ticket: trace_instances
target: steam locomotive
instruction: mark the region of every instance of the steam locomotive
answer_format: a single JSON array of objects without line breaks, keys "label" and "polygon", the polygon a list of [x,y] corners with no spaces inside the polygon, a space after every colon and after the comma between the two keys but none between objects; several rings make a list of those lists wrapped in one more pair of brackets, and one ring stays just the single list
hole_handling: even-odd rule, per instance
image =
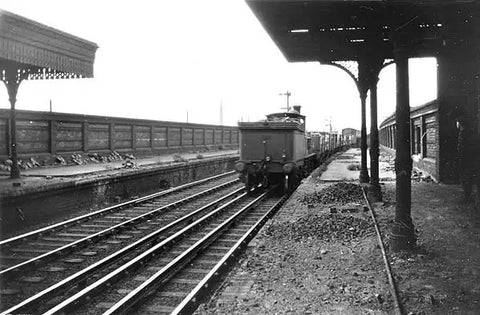
[{"label": "steam locomotive", "polygon": [[285,191],[293,190],[304,176],[316,167],[318,162],[318,152],[312,149],[311,138],[307,137],[305,130],[306,122],[306,117],[300,114],[300,106],[295,106],[293,110],[287,112],[275,113],[267,115],[265,120],[254,122],[238,122],[240,137],[240,159],[235,165],[235,169],[240,175],[240,179],[245,185],[246,191],[250,192],[251,188],[261,183],[265,187],[275,184],[282,184]]}]

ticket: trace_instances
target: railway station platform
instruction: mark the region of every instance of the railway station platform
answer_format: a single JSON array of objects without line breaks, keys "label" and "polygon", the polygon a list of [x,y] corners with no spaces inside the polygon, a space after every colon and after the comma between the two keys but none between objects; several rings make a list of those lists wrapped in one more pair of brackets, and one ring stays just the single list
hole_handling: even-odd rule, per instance
[{"label": "railway station platform", "polygon": [[[393,297],[377,236],[374,230],[370,212],[362,201],[358,191],[353,185],[358,183],[358,173],[352,165],[360,163],[360,150],[352,149],[334,156],[326,168],[321,167],[306,179],[277,214],[260,232],[210,300],[197,309],[196,315],[216,314],[478,314],[480,306],[480,211],[472,204],[460,204],[459,199],[462,195],[460,186],[435,183],[427,176],[414,171],[412,177],[412,218],[416,229],[417,247],[409,252],[392,253],[389,248],[390,227],[395,211],[395,179],[393,158],[381,153],[380,173],[383,201],[372,204],[386,250],[386,254],[398,291],[398,305]],[[330,202],[339,196],[339,202]]]},{"label": "railway station platform", "polygon": [[[179,163],[178,157],[181,157],[182,161],[191,161],[198,160],[199,153],[184,153],[180,154],[167,154],[150,157],[133,159],[136,165],[133,167],[124,167],[124,161],[117,161],[102,163],[93,163],[78,165],[64,165],[33,168],[21,171],[22,178],[18,179],[10,179],[8,172],[0,172],[0,195],[15,194],[22,190],[35,189],[43,189],[47,186],[52,185],[56,185],[60,182],[66,183],[67,182],[77,181],[81,178],[94,178],[100,176],[108,176],[111,174],[121,172],[136,172],[140,170],[152,167],[170,165],[174,163]],[[222,151],[201,152],[202,159],[219,157],[234,156],[238,155],[238,150],[226,150]]]},{"label": "railway station platform", "polygon": [[238,158],[238,150],[213,151],[158,155],[150,157],[108,162],[33,168],[22,170],[20,179],[10,179],[9,174],[5,172],[0,173],[0,202],[1,210],[0,229],[1,239],[47,225],[52,222],[71,217],[137,196],[141,196],[156,191],[225,172],[233,169],[233,165]]}]

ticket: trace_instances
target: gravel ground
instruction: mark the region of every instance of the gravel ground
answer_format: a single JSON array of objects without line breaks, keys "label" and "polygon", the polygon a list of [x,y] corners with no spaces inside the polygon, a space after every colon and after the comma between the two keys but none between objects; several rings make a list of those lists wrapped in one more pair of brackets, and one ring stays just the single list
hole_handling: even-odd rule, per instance
[{"label": "gravel ground", "polygon": [[[217,314],[395,314],[383,263],[376,238],[368,224],[370,213],[364,211],[362,205],[354,201],[323,199],[322,194],[332,188],[332,184],[322,183],[314,178],[326,167],[321,167],[319,172],[304,182],[278,214],[264,227],[208,302],[198,308],[196,315]],[[400,299],[405,314],[411,315],[432,314],[480,314],[480,209],[476,209],[470,204],[460,204],[461,188],[457,185],[444,185],[435,183],[415,172],[412,181],[412,216],[418,239],[416,248],[409,252],[391,253],[388,248],[390,227],[395,211],[395,182],[390,178],[382,178],[383,201],[374,205],[394,276],[398,284]],[[325,236],[329,227],[339,235]],[[385,167],[393,167],[392,163],[384,163]]]},{"label": "gravel ground", "polygon": [[[390,259],[392,263],[392,270],[398,282],[401,300],[408,314],[480,314],[480,209],[475,209],[472,204],[460,204],[458,201],[462,195],[459,185],[444,185],[422,180],[412,181],[412,217],[417,233],[417,247],[412,252],[390,253]],[[377,211],[382,230],[388,230],[388,224],[394,216],[395,187],[394,183],[386,183],[384,187],[386,201]]]},{"label": "gravel ground", "polygon": [[[231,272],[228,278],[208,303],[200,306],[195,314],[387,314],[392,312],[392,304],[387,279],[384,272],[382,259],[369,213],[364,210],[358,199],[346,195],[342,198],[323,198],[323,194],[343,196],[340,192],[346,188],[342,185],[320,182],[313,178],[308,178],[300,187],[276,216],[260,233],[241,258],[240,262]],[[347,184],[350,191],[358,191],[359,187],[354,184]]]},{"label": "gravel ground", "polygon": [[297,199],[298,199],[300,203],[308,205],[315,204],[323,204],[336,203],[345,204],[353,202],[356,203],[361,203],[363,200],[363,194],[360,186],[356,184],[352,183],[344,182],[339,182],[325,187],[319,190],[309,194],[305,194]]}]

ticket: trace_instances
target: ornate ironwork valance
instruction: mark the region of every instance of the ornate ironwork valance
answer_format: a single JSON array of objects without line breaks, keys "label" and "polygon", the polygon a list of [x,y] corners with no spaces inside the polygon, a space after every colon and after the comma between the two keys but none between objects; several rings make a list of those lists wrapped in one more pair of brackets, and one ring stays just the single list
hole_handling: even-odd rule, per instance
[{"label": "ornate ironwork valance", "polygon": [[64,78],[93,77],[93,67],[96,49],[99,47],[94,43],[74,36],[39,23],[6,11],[0,9],[0,65],[9,65],[16,64],[17,68],[22,71],[25,75],[24,79],[43,79]]},{"label": "ornate ironwork valance", "polygon": [[17,155],[15,105],[16,97],[20,83],[26,79],[56,79],[85,77],[93,78],[93,67],[97,45],[93,43],[39,23],[0,9],[0,80],[6,84],[11,106],[9,123],[10,133],[10,140],[9,155],[12,161],[11,178],[20,178],[20,172]]}]

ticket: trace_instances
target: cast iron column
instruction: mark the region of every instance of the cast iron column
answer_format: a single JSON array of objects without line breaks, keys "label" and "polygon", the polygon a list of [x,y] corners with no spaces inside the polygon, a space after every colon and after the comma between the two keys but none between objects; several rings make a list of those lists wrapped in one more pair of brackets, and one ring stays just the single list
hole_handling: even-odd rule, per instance
[{"label": "cast iron column", "polygon": [[[368,83],[366,73],[366,63],[358,61],[358,78],[346,67],[341,65],[334,62],[330,62],[329,65],[334,66],[346,72],[354,81],[358,90],[361,101],[361,165],[359,179],[360,183],[369,183],[369,178],[367,164],[367,145],[366,122],[366,99],[368,88]],[[330,139],[331,135],[329,135],[329,145],[331,141]]]},{"label": "cast iron column", "polygon": [[396,181],[396,201],[395,218],[392,230],[391,246],[393,251],[398,251],[404,249],[411,249],[415,244],[414,226],[411,217],[411,180],[412,162],[410,152],[410,117],[409,94],[408,58],[405,50],[396,48],[395,54],[396,72],[396,128],[395,143],[396,157],[395,161]]},{"label": "cast iron column", "polygon": [[361,167],[360,172],[359,179],[361,183],[369,183],[369,178],[367,164],[367,144],[366,121],[366,89],[361,87],[360,89],[361,107]]},{"label": "cast iron column", "polygon": [[379,135],[377,123],[377,88],[378,76],[372,80],[370,88],[370,111],[371,115],[370,138],[370,178],[369,197],[374,201],[382,201],[382,194],[379,182]]},{"label": "cast iron column", "polygon": [[15,109],[16,97],[20,81],[17,77],[17,73],[16,69],[10,68],[6,68],[6,81],[4,81],[8,92],[11,107],[10,112],[10,141],[11,145],[10,152],[10,159],[12,162],[10,173],[10,177],[13,179],[17,179],[20,178],[20,170],[18,164],[17,148],[16,127],[16,120]]}]

